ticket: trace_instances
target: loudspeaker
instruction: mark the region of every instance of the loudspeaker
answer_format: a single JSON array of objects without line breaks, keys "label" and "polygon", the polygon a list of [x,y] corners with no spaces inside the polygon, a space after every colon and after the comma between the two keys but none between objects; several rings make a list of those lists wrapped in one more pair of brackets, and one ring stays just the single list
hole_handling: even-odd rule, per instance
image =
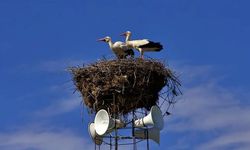
[{"label": "loudspeaker", "polygon": [[94,122],[96,133],[99,135],[103,135],[107,133],[109,133],[113,131],[115,127],[115,123],[116,124],[116,128],[121,128],[125,126],[125,125],[121,120],[110,118],[110,117],[107,111],[103,109],[102,109],[98,111],[95,117]]},{"label": "loudspeaker", "polygon": [[88,130],[89,134],[96,145],[101,145],[103,141],[103,140],[102,136],[98,135],[96,132],[95,128],[94,123],[90,123],[88,126]]},{"label": "loudspeaker", "polygon": [[147,138],[152,140],[157,143],[160,144],[160,130],[156,128],[151,128],[149,129],[135,130],[134,132],[134,136],[138,138],[144,139],[148,139]]},{"label": "loudspeaker", "polygon": [[160,109],[158,106],[155,105],[151,107],[150,112],[148,115],[143,118],[138,119],[134,121],[134,126],[137,127],[141,127],[152,126],[157,129],[162,130],[164,125],[164,122],[161,110]]}]

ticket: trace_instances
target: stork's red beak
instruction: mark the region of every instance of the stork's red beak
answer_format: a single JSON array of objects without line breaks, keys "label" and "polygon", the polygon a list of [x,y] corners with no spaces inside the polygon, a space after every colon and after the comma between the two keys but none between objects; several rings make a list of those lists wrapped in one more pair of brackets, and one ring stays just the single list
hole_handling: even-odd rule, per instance
[{"label": "stork's red beak", "polygon": [[100,38],[102,39],[98,39],[97,41],[105,41],[105,38]]},{"label": "stork's red beak", "polygon": [[125,32],[121,34],[119,35],[121,36],[127,36],[127,33]]}]

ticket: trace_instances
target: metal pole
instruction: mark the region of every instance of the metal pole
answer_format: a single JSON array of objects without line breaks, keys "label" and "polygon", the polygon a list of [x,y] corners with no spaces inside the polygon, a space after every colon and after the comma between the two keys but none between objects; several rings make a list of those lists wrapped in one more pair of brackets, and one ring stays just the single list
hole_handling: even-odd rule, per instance
[{"label": "metal pole", "polygon": [[[147,144],[147,150],[149,150],[149,145],[148,132],[148,127],[146,127],[146,132]],[[144,113],[145,111],[144,115],[145,113],[145,117],[147,114],[145,109]]]},{"label": "metal pole", "polygon": [[148,127],[146,130],[147,142],[147,150],[149,150],[149,145],[148,132]]},{"label": "metal pole", "polygon": [[[115,150],[118,150],[118,142],[117,129],[117,125],[115,120]],[[115,95],[113,92],[113,98],[114,112],[114,118],[117,119],[116,112],[116,104]]]},{"label": "metal pole", "polygon": [[135,113],[133,109],[133,113],[132,126],[132,131],[133,145],[133,150],[136,150],[136,140],[134,132],[134,127],[135,129],[134,124]]},{"label": "metal pole", "polygon": [[[115,129],[115,150],[118,150],[118,142],[117,129]],[[115,127],[116,127],[116,126],[115,125]]]},{"label": "metal pole", "polygon": [[110,134],[110,150],[112,150],[112,139]]}]

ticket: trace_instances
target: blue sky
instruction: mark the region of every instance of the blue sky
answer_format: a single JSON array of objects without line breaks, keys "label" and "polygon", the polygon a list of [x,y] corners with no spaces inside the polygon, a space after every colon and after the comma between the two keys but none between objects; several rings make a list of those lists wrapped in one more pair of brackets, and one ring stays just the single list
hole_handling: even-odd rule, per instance
[{"label": "blue sky", "polygon": [[[133,39],[142,38],[148,38],[152,40],[159,41],[164,45],[164,49],[158,53],[147,53],[148,56],[167,60],[168,65],[176,71],[182,81],[183,96],[179,98],[179,102],[171,110],[172,116],[165,118],[165,127],[161,135],[161,146],[150,143],[151,148],[176,150],[191,149],[242,149],[250,150],[250,108],[249,97],[250,77],[249,64],[250,48],[249,39],[250,31],[249,8],[250,2],[246,1],[222,0],[160,0],[156,1],[150,0],[112,0],[101,1],[91,0],[0,0],[0,72],[1,76],[0,93],[0,116],[1,120],[0,131],[0,149],[7,150],[66,150],[93,149],[93,144],[87,132],[87,125],[91,118],[81,106],[79,93],[73,94],[74,90],[70,74],[66,71],[67,67],[93,62],[104,56],[109,57],[113,55],[105,43],[97,43],[96,39],[109,35],[114,40],[125,40],[118,35],[127,30],[131,30]],[[144,146],[139,144],[139,148]]]}]

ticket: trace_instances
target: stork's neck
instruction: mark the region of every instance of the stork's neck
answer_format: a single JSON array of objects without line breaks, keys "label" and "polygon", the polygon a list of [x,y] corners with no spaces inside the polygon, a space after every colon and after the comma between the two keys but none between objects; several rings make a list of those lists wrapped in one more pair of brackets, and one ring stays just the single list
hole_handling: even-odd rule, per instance
[{"label": "stork's neck", "polygon": [[112,49],[113,45],[112,40],[108,40],[110,41],[108,43],[110,48]]},{"label": "stork's neck", "polygon": [[126,38],[125,42],[128,42],[130,40],[130,36],[132,35],[127,35]]}]

